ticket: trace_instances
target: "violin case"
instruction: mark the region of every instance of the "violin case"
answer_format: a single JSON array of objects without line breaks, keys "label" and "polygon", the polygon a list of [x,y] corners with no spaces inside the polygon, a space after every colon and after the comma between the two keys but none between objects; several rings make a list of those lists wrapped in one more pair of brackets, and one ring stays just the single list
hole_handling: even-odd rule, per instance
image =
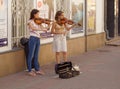
[{"label": "violin case", "polygon": [[63,62],[59,64],[56,64],[55,67],[55,73],[59,75],[59,78],[64,79],[68,79],[76,76],[80,74],[80,71],[78,71],[73,67],[72,62]]}]

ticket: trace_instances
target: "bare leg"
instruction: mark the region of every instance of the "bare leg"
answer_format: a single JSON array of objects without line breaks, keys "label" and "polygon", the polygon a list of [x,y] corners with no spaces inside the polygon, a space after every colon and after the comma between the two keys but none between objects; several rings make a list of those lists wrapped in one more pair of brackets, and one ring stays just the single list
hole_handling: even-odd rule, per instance
[{"label": "bare leg", "polygon": [[67,52],[62,52],[63,54],[63,58],[65,63],[67,60]]},{"label": "bare leg", "polygon": [[60,52],[56,52],[56,61],[59,65],[60,61]]}]

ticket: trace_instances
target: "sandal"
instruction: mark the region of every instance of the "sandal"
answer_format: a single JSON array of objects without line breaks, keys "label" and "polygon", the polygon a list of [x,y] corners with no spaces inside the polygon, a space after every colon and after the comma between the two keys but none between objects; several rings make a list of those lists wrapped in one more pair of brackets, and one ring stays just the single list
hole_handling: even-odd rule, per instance
[{"label": "sandal", "polygon": [[32,71],[30,72],[28,72],[29,77],[30,76],[34,76],[33,77],[37,75]]},{"label": "sandal", "polygon": [[46,74],[42,71],[36,71],[36,74],[43,75],[44,75]]}]

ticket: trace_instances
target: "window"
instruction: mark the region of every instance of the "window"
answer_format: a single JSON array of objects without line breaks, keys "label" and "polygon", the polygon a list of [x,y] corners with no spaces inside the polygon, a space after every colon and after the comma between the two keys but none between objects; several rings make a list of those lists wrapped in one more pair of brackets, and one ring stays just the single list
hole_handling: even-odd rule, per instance
[{"label": "window", "polygon": [[76,23],[78,24],[70,31],[70,38],[81,37],[79,36],[84,36],[85,29],[84,25],[85,27],[85,0],[71,0],[71,13],[72,11],[71,15],[71,19]]},{"label": "window", "polygon": [[12,6],[11,4],[12,12],[12,47],[19,47],[19,44],[20,38],[24,36],[24,37],[28,37],[29,35],[29,33],[27,29],[27,22],[29,18],[30,14],[30,12],[32,9],[34,5],[33,1],[35,0],[12,0]]},{"label": "window", "polygon": [[87,35],[95,34],[96,32],[96,0],[87,0]]},{"label": "window", "polygon": [[11,10],[11,9],[9,5],[11,5],[10,2],[11,4],[11,0],[0,0],[0,52],[2,52],[7,51],[11,49],[11,33],[10,35],[11,31],[11,17],[10,19],[11,13],[10,14]]}]

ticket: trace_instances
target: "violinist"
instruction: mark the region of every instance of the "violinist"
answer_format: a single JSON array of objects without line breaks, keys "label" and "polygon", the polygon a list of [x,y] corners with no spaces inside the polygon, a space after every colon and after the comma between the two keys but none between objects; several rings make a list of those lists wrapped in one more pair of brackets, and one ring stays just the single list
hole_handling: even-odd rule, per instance
[{"label": "violinist", "polygon": [[[28,45],[29,47],[29,51],[27,61],[28,74],[31,76],[36,76],[36,74],[43,75],[44,73],[40,68],[38,61],[39,50],[40,46],[40,40],[41,36],[40,38],[40,32],[43,32],[44,31],[45,33],[50,26],[50,24],[46,27],[45,27],[41,24],[38,25],[34,20],[38,18],[39,18],[39,10],[35,9],[34,8],[31,12],[30,16],[30,20],[28,21],[28,25],[30,36]],[[34,62],[35,71],[32,71],[32,59]]]},{"label": "violinist", "polygon": [[60,58],[60,54],[61,52],[63,56],[63,60],[64,62],[68,61],[67,58],[67,45],[66,38],[66,34],[69,30],[75,26],[75,24],[72,24],[71,27],[67,27],[66,23],[66,19],[65,21],[63,20],[62,21],[60,20],[65,18],[64,16],[64,12],[60,11],[57,11],[56,15],[55,16],[56,23],[55,21],[52,25],[51,33],[54,34],[53,47],[53,51],[55,52],[56,56],[56,62],[58,65],[61,61]]}]

